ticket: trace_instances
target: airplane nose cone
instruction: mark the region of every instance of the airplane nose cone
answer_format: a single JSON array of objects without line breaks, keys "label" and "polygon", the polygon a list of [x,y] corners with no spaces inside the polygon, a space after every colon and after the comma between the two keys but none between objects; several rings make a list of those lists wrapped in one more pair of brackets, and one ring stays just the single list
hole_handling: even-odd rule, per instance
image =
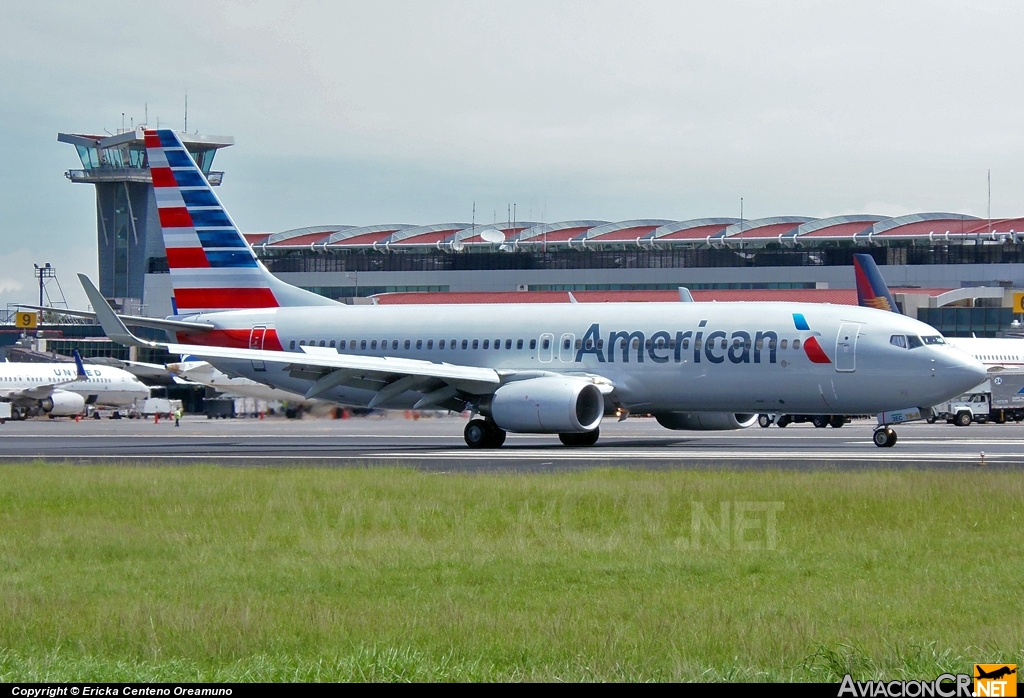
[{"label": "airplane nose cone", "polygon": [[942,373],[948,384],[959,393],[965,392],[979,385],[988,378],[987,370],[982,363],[964,352],[956,351],[948,359]]}]

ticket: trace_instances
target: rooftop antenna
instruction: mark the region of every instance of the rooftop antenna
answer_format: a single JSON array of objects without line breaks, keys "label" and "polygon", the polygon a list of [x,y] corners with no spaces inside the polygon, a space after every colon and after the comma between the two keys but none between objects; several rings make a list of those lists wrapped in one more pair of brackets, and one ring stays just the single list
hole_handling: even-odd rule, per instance
[{"label": "rooftop antenna", "polygon": [[475,237],[475,200],[473,201],[472,212],[472,232]]},{"label": "rooftop antenna", "polygon": [[145,125],[148,126],[148,102],[144,102],[144,111]]},{"label": "rooftop antenna", "polygon": [[124,133],[125,131],[125,114],[123,111],[121,115],[122,117],[122,122],[121,131],[119,132]]},{"label": "rooftop antenna", "polygon": [[187,122],[188,116],[187,91],[185,91],[184,114],[184,132],[187,133],[188,131],[188,126]]}]

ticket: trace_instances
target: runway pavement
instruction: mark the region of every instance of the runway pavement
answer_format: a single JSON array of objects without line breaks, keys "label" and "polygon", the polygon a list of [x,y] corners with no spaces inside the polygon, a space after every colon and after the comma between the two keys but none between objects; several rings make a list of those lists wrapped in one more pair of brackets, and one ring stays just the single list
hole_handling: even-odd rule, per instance
[{"label": "runway pavement", "polygon": [[366,466],[376,465],[407,466],[432,470],[539,470],[602,467],[699,467],[817,469],[878,467],[955,468],[981,465],[996,467],[1024,468],[1024,425],[974,425],[967,427],[919,423],[898,426],[899,441],[894,448],[879,448],[870,443],[873,422],[864,419],[837,429],[816,429],[808,424],[724,432],[671,432],[649,419],[630,419],[621,423],[605,422],[598,445],[588,448],[565,448],[555,436],[510,434],[502,449],[470,450],[461,438],[466,419],[453,417],[412,420],[397,414],[382,418],[284,420],[280,418],[219,420],[187,416],[178,429],[170,421],[102,420],[37,419],[0,425],[0,462],[96,463],[179,464],[211,463],[230,466],[271,465]]}]

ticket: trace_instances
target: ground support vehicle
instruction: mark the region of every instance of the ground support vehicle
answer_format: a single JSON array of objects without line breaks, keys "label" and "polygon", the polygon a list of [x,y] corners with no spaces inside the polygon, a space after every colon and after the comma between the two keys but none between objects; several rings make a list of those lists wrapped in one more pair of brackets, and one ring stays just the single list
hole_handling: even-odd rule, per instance
[{"label": "ground support vehicle", "polygon": [[840,428],[846,423],[850,421],[849,416],[839,415],[800,415],[778,414],[760,414],[758,417],[758,425],[765,429],[774,423],[782,429],[792,423],[802,423],[809,422],[813,423],[816,428],[824,428],[830,426],[834,428]]},{"label": "ground support vehicle", "polygon": [[932,422],[944,419],[947,423],[959,426],[969,426],[972,422],[985,423],[990,421],[1001,424],[1010,421],[1019,422],[1024,420],[1024,370],[1011,370],[995,371],[986,381],[967,393],[956,398],[933,407],[933,416],[928,420]]}]

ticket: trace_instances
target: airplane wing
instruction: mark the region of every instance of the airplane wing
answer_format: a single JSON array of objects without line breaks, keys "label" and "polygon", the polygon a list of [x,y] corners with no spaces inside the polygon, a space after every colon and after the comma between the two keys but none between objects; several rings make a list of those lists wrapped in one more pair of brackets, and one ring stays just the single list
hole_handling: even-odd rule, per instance
[{"label": "airplane wing", "polygon": [[[216,328],[213,324],[201,322],[186,321],[123,315],[116,315],[125,325],[144,327],[174,332],[179,331],[209,331]],[[98,313],[86,311],[53,308],[42,306],[18,304],[18,307],[51,312],[58,314],[89,319],[96,319]]]},{"label": "airplane wing", "polygon": [[[205,359],[248,360],[273,364],[290,373],[314,381],[304,398],[313,399],[343,384],[377,391],[368,407],[381,406],[404,392],[414,390],[425,395],[414,407],[420,408],[441,404],[462,393],[485,395],[493,392],[504,380],[549,375],[547,371],[507,372],[487,368],[411,359],[340,354],[334,348],[303,346],[301,352],[248,349],[147,341],[134,336],[109,306],[89,279],[83,274],[78,275],[106,335],[113,341],[127,345],[161,348],[172,354],[189,355]],[[579,373],[579,377],[593,381],[604,395],[613,392],[614,386],[602,376]]]}]

